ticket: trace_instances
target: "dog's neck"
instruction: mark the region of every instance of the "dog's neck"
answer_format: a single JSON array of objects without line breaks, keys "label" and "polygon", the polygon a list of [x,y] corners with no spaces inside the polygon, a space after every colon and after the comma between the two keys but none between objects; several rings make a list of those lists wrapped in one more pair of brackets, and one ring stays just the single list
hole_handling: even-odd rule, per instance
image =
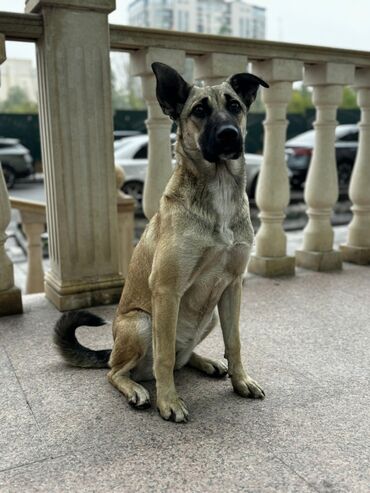
[{"label": "dog's neck", "polygon": [[212,222],[216,230],[219,230],[222,235],[228,235],[233,218],[244,208],[246,183],[246,166],[243,154],[238,160],[221,160],[216,163],[211,163],[205,160],[199,151],[187,151],[178,143],[176,147],[177,161],[176,169],[166,189],[165,195],[180,202],[188,209]]}]

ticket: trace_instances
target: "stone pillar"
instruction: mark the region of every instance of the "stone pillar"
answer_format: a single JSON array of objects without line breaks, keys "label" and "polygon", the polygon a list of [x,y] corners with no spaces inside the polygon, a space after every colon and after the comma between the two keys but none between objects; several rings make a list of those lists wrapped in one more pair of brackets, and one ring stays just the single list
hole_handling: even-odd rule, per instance
[{"label": "stone pillar", "polygon": [[170,134],[172,122],[168,116],[164,115],[158,103],[156,96],[156,80],[151,67],[152,62],[160,62],[165,63],[175,69],[179,72],[183,72],[185,65],[185,52],[180,50],[174,50],[155,48],[148,48],[132,53],[130,57],[130,65],[131,75],[141,77],[143,93],[148,109],[148,117],[146,124],[148,131],[149,140],[148,159],[148,166],[144,188],[143,207],[145,215],[149,219],[158,211],[160,199],[171,175],[173,170],[172,161],[172,153],[170,139]]},{"label": "stone pillar", "polygon": [[340,252],[333,250],[333,230],[331,224],[332,209],[338,199],[338,182],[334,143],[335,143],[336,114],[337,108],[342,99],[343,85],[353,84],[354,66],[349,64],[323,63],[324,64],[306,65],[304,79],[305,84],[313,86],[313,102],[316,108],[315,133],[315,144],[305,186],[305,200],[308,207],[307,212],[309,220],[304,232],[303,248],[296,251],[296,265],[305,268],[318,271],[338,270],[342,268],[342,260]]},{"label": "stone pillar", "polygon": [[287,128],[286,110],[291,97],[292,87],[292,82],[302,78],[302,63],[298,61],[281,59],[273,59],[268,61],[253,62],[253,73],[267,81],[270,87],[266,89],[262,88],[262,99],[266,107],[266,119],[264,123],[264,156],[258,180],[256,199],[260,212],[261,225],[256,236],[256,254],[252,256],[248,266],[248,271],[260,275],[270,277],[281,275],[295,275],[295,258],[286,255],[286,249],[287,240],[283,225],[285,214],[285,209],[289,203],[289,195],[290,187],[285,155],[286,128]]},{"label": "stone pillar", "polygon": [[355,163],[350,182],[349,195],[353,204],[352,208],[353,214],[353,218],[349,226],[347,244],[340,247],[343,260],[349,262],[366,265],[370,263],[370,68],[357,68],[355,75],[355,87],[357,91],[358,104],[361,109],[361,120],[359,124],[359,145]]},{"label": "stone pillar", "polygon": [[[5,250],[5,242],[7,238],[6,233],[6,229],[10,221],[11,216],[11,212],[8,193],[0,163],[0,316],[23,313],[21,292],[19,288],[15,287],[14,282],[14,278],[13,265]],[[0,66],[6,60],[5,50],[5,37],[0,34]]]},{"label": "stone pillar", "polygon": [[27,0],[26,12],[43,14],[43,35],[37,44],[37,67],[38,73],[42,154],[45,177],[51,270],[45,275],[45,294],[61,311],[115,302],[119,299],[123,281],[119,274],[117,240],[117,212],[113,149],[113,133],[111,101],[108,15],[115,7],[115,0]]},{"label": "stone pillar", "polygon": [[238,55],[214,53],[194,57],[194,79],[203,81],[207,85],[217,85],[223,82],[230,76],[237,73],[246,72],[247,64],[247,57],[242,55]]}]

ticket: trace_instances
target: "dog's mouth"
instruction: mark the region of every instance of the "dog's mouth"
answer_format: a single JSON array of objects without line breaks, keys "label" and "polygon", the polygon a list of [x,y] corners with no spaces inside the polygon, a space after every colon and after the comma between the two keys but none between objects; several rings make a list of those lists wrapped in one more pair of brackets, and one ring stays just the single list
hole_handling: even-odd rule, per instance
[{"label": "dog's mouth", "polygon": [[242,145],[236,148],[227,147],[219,150],[215,149],[213,152],[207,149],[202,151],[204,159],[209,162],[214,163],[227,160],[234,160],[239,159],[242,153]]}]

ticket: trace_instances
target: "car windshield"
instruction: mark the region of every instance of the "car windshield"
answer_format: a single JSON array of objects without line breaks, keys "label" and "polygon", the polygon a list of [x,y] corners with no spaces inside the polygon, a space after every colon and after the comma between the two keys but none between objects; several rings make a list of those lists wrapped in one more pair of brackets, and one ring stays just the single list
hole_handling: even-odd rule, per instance
[{"label": "car windshield", "polygon": [[114,153],[116,159],[122,159],[126,158],[131,159],[136,152],[142,145],[146,143],[146,139],[141,139],[138,141],[137,137],[128,138],[122,139],[123,141],[120,146],[115,148]]},{"label": "car windshield", "polygon": [[305,145],[309,146],[313,146],[314,144],[314,140],[315,130],[309,130],[291,139],[286,142],[287,145],[300,145],[305,146]]}]

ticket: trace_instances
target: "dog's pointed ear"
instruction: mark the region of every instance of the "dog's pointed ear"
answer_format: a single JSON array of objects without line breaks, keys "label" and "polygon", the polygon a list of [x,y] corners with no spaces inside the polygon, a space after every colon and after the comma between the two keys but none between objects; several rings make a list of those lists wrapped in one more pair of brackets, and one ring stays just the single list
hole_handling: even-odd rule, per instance
[{"label": "dog's pointed ear", "polygon": [[252,74],[246,73],[240,73],[234,75],[230,77],[227,81],[242,100],[248,109],[256,98],[257,92],[260,85],[266,88],[270,87],[267,83],[258,77]]},{"label": "dog's pointed ear", "polygon": [[165,64],[158,62],[154,62],[152,65],[152,69],[155,75],[157,83],[156,90],[157,99],[164,113],[169,116],[174,120],[178,119],[192,87],[187,83],[177,71]]}]

